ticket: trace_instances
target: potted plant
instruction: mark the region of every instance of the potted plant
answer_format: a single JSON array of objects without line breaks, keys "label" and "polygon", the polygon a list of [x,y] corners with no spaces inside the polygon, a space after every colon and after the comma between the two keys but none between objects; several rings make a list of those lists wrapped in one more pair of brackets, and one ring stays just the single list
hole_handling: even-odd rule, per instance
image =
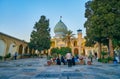
[{"label": "potted plant", "polygon": [[47,59],[47,64],[50,65],[51,65],[51,60],[52,56],[48,56]]}]

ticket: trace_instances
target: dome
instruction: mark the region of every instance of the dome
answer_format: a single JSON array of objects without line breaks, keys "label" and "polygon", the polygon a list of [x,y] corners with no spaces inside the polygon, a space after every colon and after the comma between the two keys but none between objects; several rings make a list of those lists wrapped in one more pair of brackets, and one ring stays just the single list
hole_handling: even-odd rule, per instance
[{"label": "dome", "polygon": [[67,26],[60,20],[55,26],[54,31],[55,34],[61,33],[62,34],[66,34],[67,30]]}]

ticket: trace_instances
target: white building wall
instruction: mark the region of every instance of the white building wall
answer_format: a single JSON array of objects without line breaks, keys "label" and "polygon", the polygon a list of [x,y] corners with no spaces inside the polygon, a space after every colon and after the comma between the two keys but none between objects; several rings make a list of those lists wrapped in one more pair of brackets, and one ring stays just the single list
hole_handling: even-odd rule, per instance
[{"label": "white building wall", "polygon": [[6,45],[4,41],[0,39],[0,56],[5,56]]}]

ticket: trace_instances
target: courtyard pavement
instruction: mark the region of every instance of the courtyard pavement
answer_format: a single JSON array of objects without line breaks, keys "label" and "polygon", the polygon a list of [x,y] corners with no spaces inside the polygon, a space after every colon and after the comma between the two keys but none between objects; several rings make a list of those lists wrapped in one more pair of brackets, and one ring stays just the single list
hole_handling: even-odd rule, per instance
[{"label": "courtyard pavement", "polygon": [[45,59],[47,58],[31,58],[27,59],[24,59],[14,60],[2,62],[0,62],[0,79],[120,79],[120,64],[107,64],[99,63],[95,61],[94,61],[93,65],[77,65],[70,67],[69,67],[66,65],[62,65],[58,66],[58,65],[45,66],[47,60]]}]

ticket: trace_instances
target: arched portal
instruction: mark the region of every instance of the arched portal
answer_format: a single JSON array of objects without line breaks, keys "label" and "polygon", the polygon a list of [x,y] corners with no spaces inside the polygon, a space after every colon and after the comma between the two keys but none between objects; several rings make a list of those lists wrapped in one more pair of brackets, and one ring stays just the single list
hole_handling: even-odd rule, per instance
[{"label": "arched portal", "polygon": [[32,54],[32,49],[29,49],[29,54]]},{"label": "arched portal", "polygon": [[85,49],[83,47],[83,56],[87,55],[85,53]]},{"label": "arched portal", "polygon": [[74,46],[77,46],[77,41],[74,41]]},{"label": "arched portal", "polygon": [[6,45],[3,39],[2,41],[0,38],[0,56],[4,56],[5,54]]},{"label": "arched portal", "polygon": [[24,52],[25,50],[25,54],[29,53],[28,52],[28,46],[26,46]]},{"label": "arched portal", "polygon": [[19,52],[17,52],[21,55],[23,50],[23,46],[22,43],[19,47]]},{"label": "arched portal", "polygon": [[78,49],[76,47],[74,50],[74,55],[78,55]]}]

